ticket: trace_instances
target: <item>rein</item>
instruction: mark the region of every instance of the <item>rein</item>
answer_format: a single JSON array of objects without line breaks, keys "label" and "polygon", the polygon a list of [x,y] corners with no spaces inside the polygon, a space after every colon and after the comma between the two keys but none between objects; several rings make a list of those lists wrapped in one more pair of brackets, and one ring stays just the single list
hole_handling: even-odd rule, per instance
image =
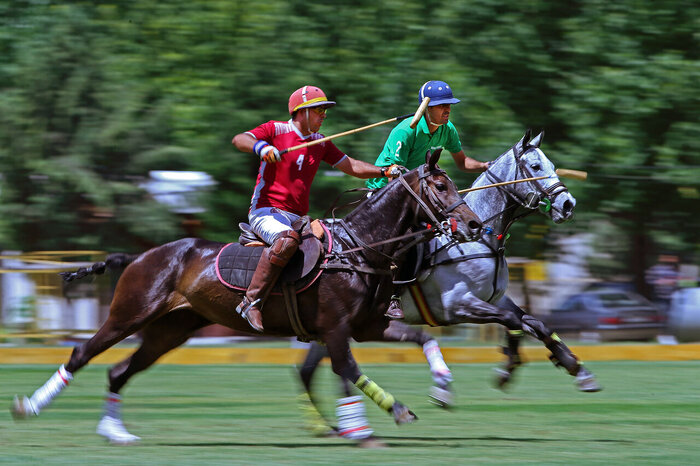
[{"label": "rein", "polygon": [[[442,203],[428,187],[425,178],[436,173],[443,174],[442,170],[436,169],[427,171],[423,165],[418,168],[419,179],[419,193],[415,192],[401,174],[398,179],[404,187],[416,202],[418,207],[415,214],[413,223],[416,224],[419,211],[423,210],[433,223],[424,230],[409,233],[368,244],[360,238],[352,228],[342,219],[334,220],[334,225],[338,223],[358,246],[350,249],[331,252],[329,256],[330,260],[323,268],[328,269],[342,269],[358,271],[368,273],[391,274],[390,270],[382,270],[349,264],[345,264],[334,261],[360,251],[369,250],[394,263],[394,256],[400,256],[416,244],[426,241],[432,236],[439,233],[450,236],[454,229],[454,225],[447,216],[450,212],[466,202],[462,199],[446,207]],[[375,248],[379,246],[403,241],[408,239],[414,239],[407,244],[403,246],[391,256]],[[424,190],[433,209],[421,198]],[[441,223],[432,211],[436,212],[447,219]]]}]

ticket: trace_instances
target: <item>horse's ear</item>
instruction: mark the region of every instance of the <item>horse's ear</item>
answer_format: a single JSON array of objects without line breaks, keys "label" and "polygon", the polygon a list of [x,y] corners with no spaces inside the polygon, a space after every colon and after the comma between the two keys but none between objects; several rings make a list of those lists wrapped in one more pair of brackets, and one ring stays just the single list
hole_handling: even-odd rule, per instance
[{"label": "horse's ear", "polygon": [[531,130],[532,129],[528,128],[525,134],[521,140],[520,140],[519,144],[523,150],[523,152],[529,143],[531,136]]},{"label": "horse's ear", "polygon": [[539,148],[540,145],[544,136],[544,130],[543,130],[527,144],[531,146]]},{"label": "horse's ear", "polygon": [[442,148],[437,148],[439,149],[435,149],[432,153],[429,149],[426,153],[426,162],[429,166],[429,170],[431,171],[435,169],[437,167],[437,163],[440,157],[442,150]]}]

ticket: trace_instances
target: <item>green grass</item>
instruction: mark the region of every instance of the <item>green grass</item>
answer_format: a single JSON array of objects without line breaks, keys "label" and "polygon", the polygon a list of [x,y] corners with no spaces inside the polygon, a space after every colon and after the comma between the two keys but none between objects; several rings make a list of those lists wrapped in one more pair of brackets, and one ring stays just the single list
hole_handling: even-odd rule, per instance
[{"label": "green grass", "polygon": [[[361,449],[344,440],[314,438],[305,431],[296,402],[298,385],[289,366],[158,366],[134,378],[124,391],[124,421],[131,432],[144,438],[140,446],[112,447],[94,432],[100,416],[107,366],[89,366],[78,374],[74,382],[39,418],[14,423],[7,409],[15,393],[29,395],[55,371],[53,366],[0,366],[0,397],[5,407],[0,413],[0,464],[109,464],[132,465],[157,464],[427,464],[606,464],[698,464],[700,453],[700,362],[601,362],[588,364],[605,388],[601,393],[583,394],[573,388],[573,378],[545,363],[532,363],[523,368],[510,392],[504,393],[490,388],[491,365],[453,365],[458,406],[449,413],[427,404],[427,392],[431,382],[426,365],[365,365],[365,373],[407,405],[421,418],[413,425],[395,426],[390,417],[367,402],[367,414],[376,434],[390,446],[384,449]],[[331,416],[338,393],[337,381],[325,365],[318,375],[316,391],[324,396],[323,413]]]}]

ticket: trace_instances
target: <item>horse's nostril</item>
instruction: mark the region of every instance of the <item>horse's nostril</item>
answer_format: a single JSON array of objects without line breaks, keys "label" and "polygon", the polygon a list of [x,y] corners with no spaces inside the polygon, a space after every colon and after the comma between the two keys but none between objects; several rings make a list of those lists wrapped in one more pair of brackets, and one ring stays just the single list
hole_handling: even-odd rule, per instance
[{"label": "horse's nostril", "polygon": [[482,226],[480,222],[474,220],[470,220],[468,224],[468,227],[471,233],[477,233],[480,231],[481,227]]},{"label": "horse's nostril", "polygon": [[573,208],[573,204],[568,200],[566,200],[563,205],[563,213],[567,218],[571,216],[572,214]]}]

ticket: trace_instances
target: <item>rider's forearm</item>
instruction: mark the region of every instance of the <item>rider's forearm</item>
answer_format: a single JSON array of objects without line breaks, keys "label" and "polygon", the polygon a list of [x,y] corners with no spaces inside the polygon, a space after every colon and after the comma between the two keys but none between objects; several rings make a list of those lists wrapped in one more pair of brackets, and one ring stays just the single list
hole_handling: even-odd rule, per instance
[{"label": "rider's forearm", "polygon": [[348,156],[346,160],[337,165],[336,167],[345,173],[352,176],[363,179],[378,178],[385,176],[382,172],[383,167],[379,167],[360,160],[354,159]]},{"label": "rider's forearm", "polygon": [[463,170],[467,172],[481,172],[485,171],[488,167],[488,162],[483,162],[473,159],[469,157],[465,157]]},{"label": "rider's forearm", "polygon": [[249,134],[245,133],[240,133],[233,138],[232,143],[237,149],[243,152],[252,153],[254,152],[253,148],[257,141],[254,137]]}]

